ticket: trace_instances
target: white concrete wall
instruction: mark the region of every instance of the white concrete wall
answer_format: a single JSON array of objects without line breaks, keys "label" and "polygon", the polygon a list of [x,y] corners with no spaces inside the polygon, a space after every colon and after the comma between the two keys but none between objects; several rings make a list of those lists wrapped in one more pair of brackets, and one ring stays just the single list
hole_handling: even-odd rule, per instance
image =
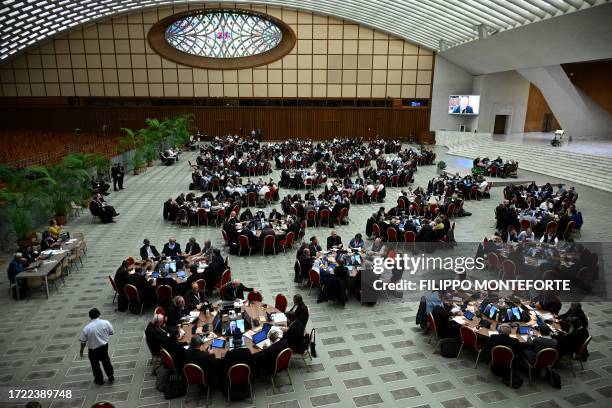
[{"label": "white concrete wall", "polygon": [[560,65],[544,67],[524,69],[518,71],[523,77],[532,82],[539,88],[562,128],[566,131],[566,134],[574,139],[597,139],[612,140],[612,116],[597,103],[573,85]]},{"label": "white concrete wall", "polygon": [[452,115],[448,114],[448,101],[449,95],[458,94],[471,94],[473,85],[473,75],[453,63],[442,57],[436,56],[434,71],[434,79],[431,103],[431,109],[430,130],[435,131],[457,131],[462,124],[469,127],[473,118],[457,115]]},{"label": "white concrete wall", "polygon": [[523,132],[527,108],[530,82],[515,71],[504,72],[479,76],[475,78],[474,83],[473,94],[481,94],[480,107],[480,115],[473,121],[471,131],[476,130],[483,133],[492,133],[494,128],[495,115],[509,115],[506,124],[506,134]]}]

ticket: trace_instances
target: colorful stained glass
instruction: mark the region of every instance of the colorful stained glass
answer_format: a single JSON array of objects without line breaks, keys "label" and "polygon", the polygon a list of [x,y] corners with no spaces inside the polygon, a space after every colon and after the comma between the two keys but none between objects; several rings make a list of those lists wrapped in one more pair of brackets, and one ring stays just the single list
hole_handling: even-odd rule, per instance
[{"label": "colorful stained glass", "polygon": [[273,22],[258,15],[234,10],[217,10],[186,16],[178,19],[168,26],[165,33],[166,41],[173,47],[180,51],[193,55],[215,58],[237,58],[251,56],[267,52],[280,44],[282,37],[281,29]]}]

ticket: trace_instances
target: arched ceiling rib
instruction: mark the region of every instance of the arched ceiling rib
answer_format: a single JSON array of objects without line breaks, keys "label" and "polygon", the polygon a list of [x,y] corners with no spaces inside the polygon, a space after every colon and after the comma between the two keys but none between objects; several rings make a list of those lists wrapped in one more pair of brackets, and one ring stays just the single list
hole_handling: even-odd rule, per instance
[{"label": "arched ceiling rib", "polygon": [[[430,48],[437,51],[441,39],[450,46],[467,42],[477,38],[476,26],[484,24],[492,31],[502,31],[606,3],[610,0],[367,0],[260,0],[256,1],[238,0],[236,4],[253,4],[295,8],[345,19],[380,30]],[[169,6],[173,4],[195,4],[212,3],[207,1],[171,0],[3,0],[0,9],[0,61],[5,60],[38,43],[81,25],[98,20],[147,8]]]}]

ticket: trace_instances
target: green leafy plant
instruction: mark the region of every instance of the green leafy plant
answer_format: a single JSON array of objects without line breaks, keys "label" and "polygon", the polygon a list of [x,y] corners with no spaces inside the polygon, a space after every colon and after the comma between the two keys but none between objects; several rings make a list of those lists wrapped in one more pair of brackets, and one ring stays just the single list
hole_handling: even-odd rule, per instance
[{"label": "green leafy plant", "polygon": [[447,168],[447,164],[443,161],[439,161],[437,164],[438,171],[439,170],[443,170]]}]

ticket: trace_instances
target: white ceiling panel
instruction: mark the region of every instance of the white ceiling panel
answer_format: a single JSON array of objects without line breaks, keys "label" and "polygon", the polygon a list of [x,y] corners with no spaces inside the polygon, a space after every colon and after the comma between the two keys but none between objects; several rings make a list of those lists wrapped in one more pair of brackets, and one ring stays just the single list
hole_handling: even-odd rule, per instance
[{"label": "white ceiling panel", "polygon": [[[295,8],[348,20],[380,30],[437,51],[441,40],[450,47],[478,39],[476,27],[484,24],[490,32],[500,32],[607,3],[611,0],[367,0],[268,0],[254,1],[238,0],[236,4],[253,4]],[[28,47],[74,28],[77,22],[84,24],[130,11],[147,8],[194,2],[187,0],[174,1],[162,0],[106,0],[102,1],[82,0],[44,0],[35,2],[24,0],[3,0],[0,12],[0,62],[21,53]],[[33,35],[31,30],[20,30],[17,20],[34,18],[37,25],[50,26],[54,29],[39,37],[35,43],[25,43]],[[70,19],[63,17],[69,12]]]}]

